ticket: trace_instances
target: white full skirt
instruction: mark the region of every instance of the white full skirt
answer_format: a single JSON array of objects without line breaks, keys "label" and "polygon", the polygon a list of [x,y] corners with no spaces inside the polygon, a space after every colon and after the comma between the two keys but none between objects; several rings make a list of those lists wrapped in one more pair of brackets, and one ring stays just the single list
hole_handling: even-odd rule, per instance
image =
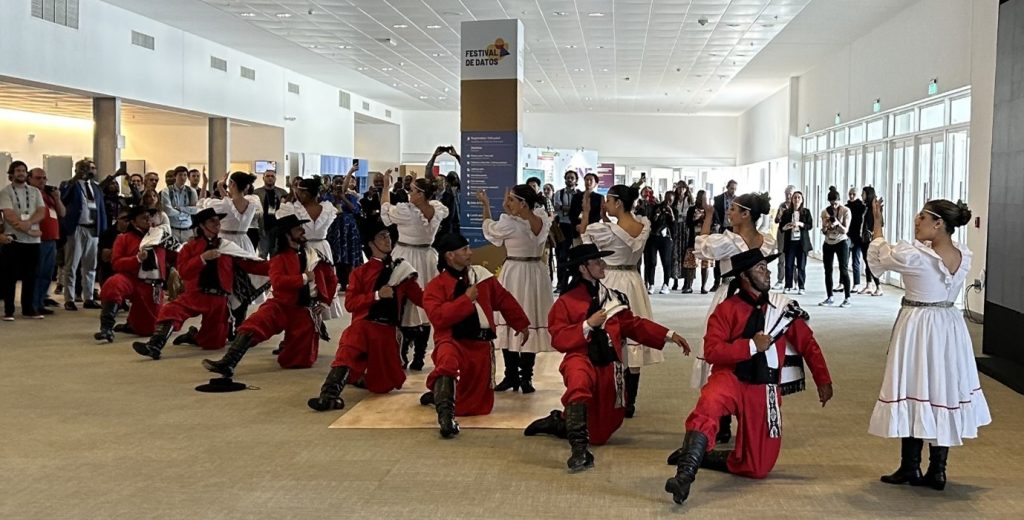
[{"label": "white full skirt", "polygon": [[[635,315],[649,320],[653,319],[652,307],[646,287],[638,272],[634,270],[625,271],[608,269],[603,283],[608,287],[617,290],[625,294],[629,301],[630,311]],[[661,350],[649,348],[641,345],[632,340],[628,340],[623,350],[625,359],[623,363],[634,372],[643,366],[664,362],[664,356]]]},{"label": "white full skirt", "polygon": [[[405,259],[418,273],[417,281],[421,288],[425,289],[427,284],[438,274],[437,266],[438,258],[434,248],[425,248],[407,247],[397,243],[392,252],[392,258],[397,259]],[[401,327],[430,326],[425,310],[410,303],[405,305],[401,323]]]},{"label": "white full skirt", "polygon": [[991,422],[990,412],[980,385],[972,344],[963,316],[957,308],[904,307],[898,316],[891,337],[883,383],[870,420],[869,433],[882,437],[893,438],[913,437],[927,440],[938,446],[960,446],[964,439],[977,437],[978,428]]},{"label": "white full skirt", "polygon": [[720,303],[726,299],[728,291],[729,284],[723,282],[713,294],[711,303],[706,314],[701,334],[699,339],[696,343],[692,368],[691,379],[691,388],[701,388],[707,383],[712,367],[704,358],[704,338],[707,332],[708,319]]},{"label": "white full skirt", "polygon": [[553,351],[547,324],[547,317],[553,304],[553,296],[550,288],[551,284],[546,264],[539,261],[528,262],[514,261],[505,261],[498,279],[502,286],[512,294],[524,311],[530,322],[530,336],[526,344],[521,346],[521,337],[515,336],[515,331],[510,328],[502,315],[496,311],[494,316],[497,336],[495,343],[497,348],[518,352],[529,352],[533,353]]},{"label": "white full skirt", "polygon": [[[246,234],[222,233],[220,237],[239,246],[243,250],[256,256],[260,255]],[[251,282],[254,287],[258,288],[269,282],[269,277],[260,275],[254,275],[250,274],[249,277]],[[258,297],[250,304],[250,308],[257,307],[266,301],[267,293],[265,292]],[[241,303],[233,294],[229,298],[229,304],[231,309],[237,308]]]}]

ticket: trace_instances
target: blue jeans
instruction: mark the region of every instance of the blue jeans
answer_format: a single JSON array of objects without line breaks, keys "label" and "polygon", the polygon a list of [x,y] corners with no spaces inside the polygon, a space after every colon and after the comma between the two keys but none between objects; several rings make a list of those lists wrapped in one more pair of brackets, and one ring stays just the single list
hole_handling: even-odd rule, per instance
[{"label": "blue jeans", "polygon": [[40,243],[38,269],[36,275],[36,279],[35,292],[33,296],[35,307],[37,311],[43,308],[43,303],[47,296],[56,262],[56,241],[49,240],[45,240]]}]

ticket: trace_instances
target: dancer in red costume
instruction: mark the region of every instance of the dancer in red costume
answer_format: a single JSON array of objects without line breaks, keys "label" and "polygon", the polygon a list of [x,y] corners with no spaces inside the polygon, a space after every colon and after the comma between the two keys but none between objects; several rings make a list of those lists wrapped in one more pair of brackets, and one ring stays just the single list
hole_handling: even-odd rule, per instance
[{"label": "dancer in red costume", "polygon": [[266,276],[268,272],[268,263],[260,260],[254,253],[249,253],[233,243],[220,238],[220,220],[226,214],[219,214],[212,208],[207,208],[194,215],[191,222],[196,235],[178,253],[177,267],[185,286],[185,292],[162,307],[158,316],[156,330],[148,342],[134,342],[133,349],[141,355],[159,359],[163,348],[173,332],[180,330],[184,321],[195,316],[202,316],[201,328],[190,327],[188,331],[174,339],[174,345],[193,344],[207,350],[222,349],[227,341],[230,322],[228,298],[232,291],[236,269],[241,269],[248,273]]},{"label": "dancer in red costume", "polygon": [[[454,416],[487,415],[492,409],[494,400],[493,365],[495,327],[493,314],[499,311],[508,325],[525,344],[529,337],[529,320],[512,295],[483,267],[470,265],[472,252],[466,239],[459,234],[451,233],[440,237],[434,245],[439,255],[438,266],[440,274],[427,285],[423,298],[425,311],[434,329],[433,370],[427,378],[427,388],[433,390],[421,397],[421,404],[435,404],[442,437],[449,438],[459,433],[459,427]],[[460,392],[456,401],[456,378]]]},{"label": "dancer in red costume", "polygon": [[423,306],[423,292],[418,284],[416,271],[405,260],[391,258],[392,234],[379,218],[361,221],[360,232],[364,252],[370,260],[351,271],[345,299],[345,308],[352,316],[352,322],[342,335],[332,368],[321,388],[320,397],[309,399],[308,406],[317,411],[345,408],[341,393],[346,383],[357,383],[361,378],[366,389],[375,393],[385,393],[401,388],[406,379],[399,353],[397,330],[404,306],[410,304]]},{"label": "dancer in red costume", "polygon": [[[699,467],[760,479],[766,477],[775,465],[781,446],[781,390],[779,386],[785,365],[787,344],[805,360],[813,376],[822,406],[832,398],[833,390],[825,359],[806,321],[806,314],[782,295],[769,295],[771,276],[767,266],[777,255],[764,256],[761,250],[754,248],[731,257],[731,271],[721,276],[736,278],[730,283],[729,296],[711,313],[704,342],[706,360],[713,366],[711,375],[694,409],[685,422],[686,432],[682,447],[672,456],[677,462],[677,475],[666,482],[665,490],[672,494],[674,502],[681,504],[686,500]],[[712,451],[720,420],[725,414],[739,417],[735,448],[727,451]]]},{"label": "dancer in red costume", "polygon": [[614,253],[600,250],[593,243],[573,247],[569,252],[567,266],[574,271],[574,279],[554,304],[548,316],[548,325],[554,349],[566,354],[560,367],[566,389],[561,399],[566,412],[555,410],[548,417],[535,421],[524,431],[527,436],[545,433],[568,439],[571,447],[571,455],[567,462],[570,473],[594,467],[594,456],[588,449],[590,444],[604,445],[621,425],[625,416],[627,398],[624,387],[623,344],[627,338],[651,348],[662,349],[667,340],[674,342],[688,355],[691,350],[684,338],[663,326],[635,315],[630,311],[628,299],[621,293],[602,285],[606,264],[603,258]]},{"label": "dancer in red costume", "polygon": [[307,247],[303,225],[307,222],[291,214],[279,219],[275,230],[278,240],[276,253],[270,259],[269,274],[273,297],[263,304],[238,327],[237,335],[221,360],[203,360],[203,366],[208,370],[231,378],[235,368],[248,349],[284,331],[283,347],[278,356],[278,363],[283,368],[310,368],[317,360],[319,340],[324,336],[322,314],[333,300],[337,287],[336,274],[330,262],[314,249]]},{"label": "dancer in red costume", "polygon": [[128,230],[117,237],[112,252],[112,267],[115,274],[106,280],[101,289],[100,331],[94,335],[95,340],[113,342],[115,320],[119,308],[127,299],[131,304],[126,326],[135,333],[148,336],[153,333],[158,312],[163,301],[163,286],[166,274],[166,251],[159,243],[159,230],[153,230],[154,238],[150,233],[150,218],[152,210],[137,206],[130,209],[128,216],[130,224]]}]

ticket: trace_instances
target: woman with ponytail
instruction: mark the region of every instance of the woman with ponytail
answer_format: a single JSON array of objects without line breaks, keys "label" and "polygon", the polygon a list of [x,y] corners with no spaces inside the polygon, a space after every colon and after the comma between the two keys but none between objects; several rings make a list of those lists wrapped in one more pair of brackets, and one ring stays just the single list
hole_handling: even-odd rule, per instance
[{"label": "woman with ponytail", "polygon": [[829,205],[821,212],[822,226],[822,231],[825,236],[823,247],[823,260],[827,298],[818,305],[823,306],[830,306],[834,305],[833,293],[834,289],[833,276],[833,265],[836,255],[839,261],[840,281],[843,288],[844,299],[839,307],[845,308],[850,306],[850,297],[851,287],[849,273],[849,264],[850,246],[847,235],[850,226],[851,216],[848,208],[840,204],[840,194],[834,186],[830,186],[827,198]]},{"label": "woman with ponytail", "polygon": [[[905,295],[891,335],[882,385],[869,425],[869,433],[882,437],[901,439],[901,464],[894,473],[881,477],[882,482],[945,489],[948,447],[963,445],[963,439],[976,438],[979,427],[991,423],[988,406],[980,385],[972,343],[963,314],[954,304],[962,293],[964,283],[971,266],[972,251],[951,239],[955,229],[970,222],[971,212],[964,202],[953,203],[947,200],[928,201],[915,219],[915,242],[891,245],[883,238],[882,201],[876,198],[872,204],[873,238],[868,249],[868,264],[874,274],[890,270],[900,273],[905,287]],[[922,448],[925,440],[929,441],[929,467],[923,476],[920,469]]]},{"label": "woman with ponytail", "polygon": [[[631,312],[640,317],[651,319],[653,315],[650,299],[637,267],[651,231],[651,222],[644,216],[638,216],[633,213],[634,206],[640,196],[639,188],[623,185],[615,185],[609,189],[602,208],[603,222],[589,223],[590,197],[584,197],[582,242],[595,244],[600,250],[614,252],[607,259],[605,286],[626,294]],[[630,339],[623,350],[624,359],[620,360],[624,366],[626,418],[633,418],[640,377],[640,371],[643,366],[662,362],[664,358],[661,351],[645,347]],[[616,218],[614,224],[608,217]]]}]

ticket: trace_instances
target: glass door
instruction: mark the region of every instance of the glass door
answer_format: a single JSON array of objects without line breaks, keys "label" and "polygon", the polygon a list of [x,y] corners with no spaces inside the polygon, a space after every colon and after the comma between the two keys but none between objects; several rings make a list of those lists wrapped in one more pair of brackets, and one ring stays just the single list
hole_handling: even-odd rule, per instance
[{"label": "glass door", "polygon": [[886,156],[884,144],[867,145],[864,150],[864,175],[858,189],[861,189],[865,186],[870,186],[875,187],[877,192],[880,194],[884,191],[885,187],[883,180],[885,177],[885,162]]},{"label": "glass door", "polygon": [[847,152],[846,161],[846,175],[845,179],[841,185],[836,186],[843,198],[841,200],[845,202],[847,193],[851,187],[859,190],[864,185],[863,164],[864,155],[862,147],[849,149]]},{"label": "glass door", "polygon": [[[954,202],[961,200],[966,202],[968,195],[968,167],[969,133],[967,129],[948,133],[947,141],[948,153],[948,183],[949,190],[944,197]],[[965,232],[966,227],[959,227],[952,238],[960,243],[964,243],[966,239]]]}]

